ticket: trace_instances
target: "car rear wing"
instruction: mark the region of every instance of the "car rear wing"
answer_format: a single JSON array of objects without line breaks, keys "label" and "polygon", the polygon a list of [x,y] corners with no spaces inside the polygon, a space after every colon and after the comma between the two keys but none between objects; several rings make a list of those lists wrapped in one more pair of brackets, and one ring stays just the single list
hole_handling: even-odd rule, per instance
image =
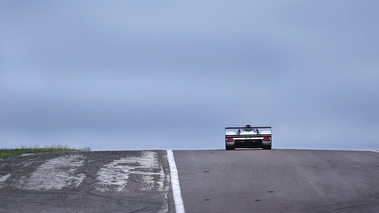
[{"label": "car rear wing", "polygon": [[[249,125],[242,127],[225,127],[225,138],[236,138],[255,137],[271,137],[272,135],[272,128],[269,126],[264,126],[252,127]],[[248,133],[252,132],[251,133],[251,134]]]}]

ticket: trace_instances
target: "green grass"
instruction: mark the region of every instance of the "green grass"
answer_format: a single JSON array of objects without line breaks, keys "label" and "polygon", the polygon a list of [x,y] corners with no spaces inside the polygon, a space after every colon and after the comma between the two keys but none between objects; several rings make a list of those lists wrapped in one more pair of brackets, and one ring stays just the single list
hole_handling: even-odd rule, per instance
[{"label": "green grass", "polygon": [[53,146],[49,146],[42,148],[41,148],[37,146],[33,147],[29,147],[23,146],[21,148],[11,149],[0,149],[0,158],[4,158],[8,157],[17,156],[24,154],[36,153],[49,152],[57,152],[76,151],[91,151],[89,147],[80,149],[76,148],[71,148],[67,146],[57,145]]}]

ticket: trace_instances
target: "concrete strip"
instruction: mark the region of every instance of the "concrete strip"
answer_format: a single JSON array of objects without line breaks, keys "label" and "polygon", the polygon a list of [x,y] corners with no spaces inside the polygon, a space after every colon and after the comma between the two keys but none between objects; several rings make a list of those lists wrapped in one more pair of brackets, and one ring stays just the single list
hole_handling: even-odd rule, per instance
[{"label": "concrete strip", "polygon": [[[169,212],[169,208],[175,210],[172,199],[169,195],[170,183],[169,165],[167,159],[166,150],[150,150],[146,151],[123,151],[48,153],[42,153],[28,156],[7,158],[0,161],[0,177],[1,181],[0,198],[0,213],[25,212],[54,212],[58,213],[69,212],[153,212],[160,213]],[[115,161],[114,166],[129,166],[127,185],[118,193],[112,185],[108,185],[108,191],[103,192],[95,189],[99,186],[98,171]],[[56,179],[59,186],[61,180],[55,176],[70,176],[67,180],[69,184],[61,189],[56,189],[52,187],[46,187],[47,179],[52,178],[52,182]],[[37,190],[28,190],[36,187],[36,179],[39,175],[45,187]],[[86,175],[83,181],[77,186],[77,182],[71,181],[71,177],[77,178],[82,173]],[[120,181],[127,175],[120,173]],[[117,161],[121,159],[130,159],[125,161]],[[30,183],[33,187],[25,187]],[[44,188],[53,188],[45,191]],[[44,177],[41,173],[45,173]]]}]

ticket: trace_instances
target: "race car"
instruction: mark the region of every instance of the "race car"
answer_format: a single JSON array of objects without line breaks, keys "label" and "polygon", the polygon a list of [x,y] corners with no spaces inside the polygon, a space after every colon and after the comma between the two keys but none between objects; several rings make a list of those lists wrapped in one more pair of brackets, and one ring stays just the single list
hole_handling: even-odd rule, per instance
[{"label": "race car", "polygon": [[226,150],[235,150],[235,148],[254,148],[271,149],[272,145],[272,134],[271,127],[253,127],[249,125],[244,126],[246,127],[225,127],[225,146]]}]

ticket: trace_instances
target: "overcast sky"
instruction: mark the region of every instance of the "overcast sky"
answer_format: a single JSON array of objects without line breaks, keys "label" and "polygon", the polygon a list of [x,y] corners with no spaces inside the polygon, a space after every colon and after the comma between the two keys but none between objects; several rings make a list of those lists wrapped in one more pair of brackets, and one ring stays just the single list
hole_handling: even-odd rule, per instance
[{"label": "overcast sky", "polygon": [[375,0],[294,0],[258,1],[248,0],[226,1],[221,0],[181,1],[97,1],[93,0],[31,1],[0,0],[0,147],[41,146],[58,144],[79,147],[89,147],[95,150],[158,149],[224,149],[224,126],[265,125],[273,126],[273,148],[374,150],[379,148],[379,83],[379,1]]}]

